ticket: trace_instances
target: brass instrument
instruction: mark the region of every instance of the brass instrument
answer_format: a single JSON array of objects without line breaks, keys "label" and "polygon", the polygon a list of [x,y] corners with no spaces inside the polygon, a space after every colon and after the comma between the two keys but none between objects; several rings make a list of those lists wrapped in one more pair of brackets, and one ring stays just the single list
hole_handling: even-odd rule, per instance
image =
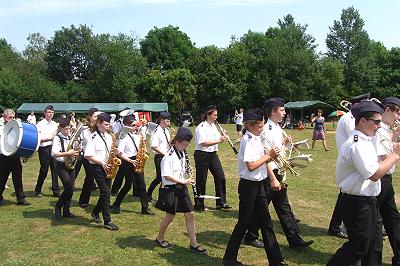
[{"label": "brass instrument", "polygon": [[115,134],[110,131],[109,134],[111,135],[112,139],[112,144],[109,153],[109,157],[107,163],[107,165],[111,165],[110,166],[106,172],[106,178],[113,179],[114,179],[117,173],[117,171],[122,162],[116,155],[117,146],[116,148],[117,143],[117,139],[115,135]]},{"label": "brass instrument", "polygon": [[214,123],[216,125],[217,129],[221,135],[222,136],[226,135],[227,136],[227,140],[232,149],[236,156],[238,153],[238,152],[236,148],[235,149],[234,145],[229,137],[226,132],[216,120]]},{"label": "brass instrument", "polygon": [[[292,161],[296,159],[305,160],[309,162],[311,162],[314,160],[310,157],[313,155],[309,154],[305,154],[301,153],[299,149],[295,146],[303,144],[307,146],[308,150],[309,148],[307,141],[308,139],[305,140],[295,143],[294,144],[292,139],[291,141],[290,139],[288,147],[289,152],[288,161]],[[287,138],[289,137],[286,132],[282,130],[284,137]],[[296,155],[293,157],[292,158],[293,151]]]},{"label": "brass instrument", "polygon": [[341,107],[347,111],[350,111],[351,107],[352,104],[350,104],[352,103],[346,100],[342,100],[340,103]]},{"label": "brass instrument", "polygon": [[[76,151],[80,151],[82,148],[82,141],[80,137],[80,135],[83,129],[83,123],[79,122],[73,134],[72,135],[66,150],[68,151],[72,149]],[[65,159],[65,165],[68,170],[72,170],[75,168],[78,158],[78,156],[66,156]]]},{"label": "brass instrument", "polygon": [[142,173],[144,172],[144,168],[147,158],[148,160],[149,155],[147,154],[146,147],[146,138],[143,136],[141,136],[140,142],[137,154],[136,161],[135,172],[138,173]]},{"label": "brass instrument", "polygon": [[[299,176],[299,173],[298,173],[294,170],[292,165],[290,161],[280,154],[279,153],[277,158],[272,158],[273,162],[274,161],[278,168],[278,174],[282,176],[284,180],[280,181],[282,188],[286,188],[288,186],[285,182],[286,174],[287,171],[289,171],[293,177]],[[268,153],[274,146],[272,142],[265,138],[262,139],[265,145],[264,148],[265,153]]]},{"label": "brass instrument", "polygon": [[170,133],[170,143],[175,137],[176,133],[176,129],[171,127],[170,125],[169,129]]}]

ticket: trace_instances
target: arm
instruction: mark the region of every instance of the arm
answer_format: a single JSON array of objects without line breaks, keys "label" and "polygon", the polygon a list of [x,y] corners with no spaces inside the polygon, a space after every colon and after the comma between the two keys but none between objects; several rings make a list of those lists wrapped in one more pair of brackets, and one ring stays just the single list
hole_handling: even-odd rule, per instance
[{"label": "arm", "polygon": [[394,152],[390,154],[387,155],[385,160],[380,163],[379,162],[379,167],[375,173],[370,177],[369,178],[370,180],[375,182],[377,181],[387,173],[400,159],[400,144],[398,144],[393,147]]},{"label": "arm", "polygon": [[270,183],[272,190],[277,191],[281,190],[281,185],[279,181],[277,179],[274,173],[272,168],[272,164],[268,163],[270,164],[267,164],[267,174],[270,180]]},{"label": "arm", "polygon": [[169,181],[177,183],[187,185],[185,184],[189,184],[193,182],[195,181],[191,178],[185,179],[181,180],[183,179],[178,179],[172,176],[164,176],[165,179]]}]

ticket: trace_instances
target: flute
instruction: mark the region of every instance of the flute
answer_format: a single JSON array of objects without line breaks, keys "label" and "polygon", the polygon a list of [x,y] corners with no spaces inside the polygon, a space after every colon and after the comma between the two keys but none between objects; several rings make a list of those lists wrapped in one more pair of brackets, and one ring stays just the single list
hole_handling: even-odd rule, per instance
[{"label": "flute", "polygon": [[226,132],[216,120],[215,122],[214,122],[218,130],[221,135],[221,136],[225,135],[227,136],[227,140],[232,149],[236,156],[238,153],[238,152],[236,148],[235,149],[234,145],[227,134],[226,133]]}]

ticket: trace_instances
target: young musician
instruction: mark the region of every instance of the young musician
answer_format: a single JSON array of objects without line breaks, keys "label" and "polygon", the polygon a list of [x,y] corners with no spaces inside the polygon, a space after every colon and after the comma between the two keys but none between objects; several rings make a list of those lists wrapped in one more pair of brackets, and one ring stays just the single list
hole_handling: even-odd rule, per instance
[{"label": "young musician", "polygon": [[[28,206],[31,204],[27,201],[26,201],[23,189],[22,174],[22,165],[19,157],[15,155],[7,156],[3,155],[1,151],[1,145],[2,141],[0,141],[0,205],[3,205],[3,193],[5,189],[8,177],[12,172],[12,177],[13,183],[18,205]],[[4,126],[15,118],[15,112],[11,109],[6,109],[3,112],[4,125],[2,122],[0,128],[0,139],[4,138],[3,137]]]},{"label": "young musician", "polygon": [[[269,182],[267,188],[266,186],[267,194],[271,196],[268,199],[268,205],[272,200],[272,203],[278,216],[290,248],[306,247],[310,245],[314,242],[313,240],[305,241],[302,238],[299,234],[299,228],[292,211],[287,194],[287,188],[282,188],[280,182],[283,181],[284,176],[280,175],[279,172],[278,165],[273,161],[268,163],[267,167]],[[284,138],[282,129],[279,123],[281,123],[285,115],[284,100],[281,98],[270,98],[265,103],[268,120],[264,127],[262,135],[265,142],[264,144],[266,147],[271,146],[281,148],[291,140],[288,137]],[[244,240],[251,243],[258,234],[253,222],[249,228],[249,232]],[[284,148],[281,151],[281,156],[284,157]]]},{"label": "young musician", "polygon": [[[335,137],[338,152],[339,154],[342,145],[350,136],[355,127],[355,120],[353,115],[351,111],[349,111],[340,118],[337,125]],[[342,227],[342,222],[343,220],[338,205],[341,194],[339,193],[330,222],[328,231],[328,235],[335,236],[341,238],[347,238],[347,234],[345,232]],[[364,93],[366,94],[359,95],[351,99],[351,103],[353,106],[363,100],[366,100],[370,98],[370,93]]]},{"label": "young musician", "polygon": [[242,139],[240,145],[240,150],[238,156],[238,173],[240,178],[238,190],[239,194],[239,219],[232,233],[223,258],[223,264],[228,266],[243,265],[237,259],[239,247],[247,228],[252,220],[256,220],[259,222],[264,244],[265,251],[268,259],[269,265],[287,265],[283,260],[282,255],[273,230],[273,226],[267,205],[267,196],[265,188],[268,182],[266,164],[271,158],[276,158],[280,150],[276,148],[270,149],[269,154],[264,154],[264,145],[260,137],[264,124],[264,115],[262,110],[258,109],[250,109],[244,113],[244,123],[247,130]]},{"label": "young musician", "polygon": [[106,177],[106,172],[113,166],[108,162],[109,156],[115,156],[111,154],[113,142],[112,137],[109,132],[111,116],[106,113],[100,113],[97,117],[97,122],[95,128],[95,132],[93,133],[88,141],[85,151],[85,157],[90,163],[93,176],[99,188],[100,196],[96,205],[91,214],[91,215],[96,223],[101,223],[99,213],[102,212],[105,228],[112,230],[119,230],[118,226],[112,223],[109,211],[111,179]]},{"label": "young musician", "polygon": [[[377,197],[379,209],[382,217],[384,227],[389,239],[393,252],[392,265],[400,265],[400,215],[395,200],[395,194],[392,182],[392,174],[396,167],[392,167],[381,179],[381,191],[378,197]],[[392,142],[396,142],[400,134],[400,127],[398,127],[396,131],[391,131],[390,128],[400,117],[400,99],[393,97],[390,97],[383,99],[382,103],[384,106],[384,111],[382,115],[382,121],[376,135],[377,144],[376,144],[379,161],[384,161],[385,158],[390,155],[393,146]]]},{"label": "young musician", "polygon": [[[206,194],[206,184],[208,171],[209,169],[214,178],[215,190],[216,196],[221,198],[216,200],[216,209],[230,209],[231,207],[226,202],[226,178],[219,158],[217,153],[218,149],[218,144],[226,140],[227,136],[219,133],[214,122],[216,121],[218,116],[217,107],[214,105],[209,105],[205,111],[203,121],[196,127],[195,134],[195,141],[196,143],[194,155],[196,171],[196,184],[199,194],[203,195]],[[204,203],[204,199],[195,199],[195,209],[198,211],[205,211],[207,209]]]},{"label": "young musician", "polygon": [[357,261],[361,259],[361,265],[381,265],[382,261],[382,233],[381,228],[382,222],[379,211],[376,196],[378,196],[381,190],[381,184],[380,179],[400,160],[400,145],[394,145],[392,153],[388,154],[384,161],[378,163],[378,158],[374,144],[374,137],[381,124],[383,109],[377,103],[369,101],[364,101],[352,107],[351,111],[355,119],[355,129],[347,141],[342,145],[336,165],[336,184],[341,190],[341,196],[339,199],[339,206],[347,232],[349,240],[340,247],[327,264],[329,266],[344,265],[352,265]]},{"label": "young musician", "polygon": [[192,203],[188,193],[187,185],[189,185],[194,182],[193,178],[185,179],[185,174],[187,171],[186,159],[185,151],[189,144],[193,136],[191,132],[188,128],[179,128],[174,139],[172,141],[172,147],[163,158],[161,164],[161,173],[163,185],[172,187],[171,193],[174,193],[174,203],[172,208],[166,211],[166,215],[161,222],[158,235],[155,240],[156,244],[163,248],[170,248],[171,244],[165,240],[165,233],[169,225],[174,218],[176,213],[179,212],[184,213],[188,233],[190,241],[189,250],[198,253],[202,254],[206,253],[206,249],[202,248],[198,243],[196,238],[194,217]]},{"label": "young musician", "polygon": [[154,163],[156,171],[156,177],[151,183],[148,189],[147,194],[150,202],[152,199],[152,194],[154,190],[161,182],[161,170],[160,166],[162,158],[164,157],[170,148],[170,142],[171,138],[169,130],[170,125],[171,113],[163,111],[165,112],[160,112],[159,120],[159,124],[153,132],[150,141],[150,146],[152,150],[155,154],[154,159]]},{"label": "young musician", "polygon": [[137,164],[137,157],[140,145],[141,140],[141,136],[137,134],[138,127],[137,122],[134,115],[131,114],[124,117],[123,122],[125,126],[131,127],[131,131],[122,139],[119,142],[118,147],[118,151],[120,152],[118,156],[122,159],[122,163],[120,167],[122,173],[121,176],[125,176],[125,184],[119,192],[114,203],[111,208],[114,213],[121,213],[120,206],[122,201],[132,187],[133,181],[138,189],[142,208],[141,213],[147,215],[155,215],[149,209],[147,195],[146,190],[146,186],[144,178],[144,173],[139,173],[135,172]]},{"label": "young musician", "polygon": [[[90,163],[87,158],[86,159],[83,154],[82,159],[78,161],[75,168],[76,176],[78,176],[82,164],[85,170],[85,177],[81,193],[79,199],[79,207],[85,208],[88,206],[91,195],[92,189],[95,185],[95,181],[92,173]],[[82,150],[85,151],[88,142],[91,137],[92,133],[92,128],[96,125],[97,119],[99,112],[98,108],[90,108],[86,117],[86,125],[84,125],[84,128],[81,133],[82,143]]]},{"label": "young musician", "polygon": [[74,157],[79,156],[80,150],[77,151],[72,148],[68,151],[68,146],[70,141],[71,127],[69,119],[64,118],[59,121],[59,132],[53,140],[52,148],[51,153],[53,158],[55,158],[56,171],[62,182],[64,189],[54,207],[55,211],[55,219],[61,219],[63,215],[65,217],[75,217],[70,211],[70,207],[71,201],[73,194],[73,189],[75,178],[75,170],[68,169],[65,164],[65,159],[68,157]]},{"label": "young musician", "polygon": [[238,139],[239,141],[242,136],[243,119],[243,115],[244,109],[242,108],[240,108],[238,113],[235,109],[235,114],[236,120],[235,122],[236,126],[236,130],[238,135]]},{"label": "young musician", "polygon": [[36,186],[35,191],[36,196],[41,197],[43,192],[41,192],[43,184],[47,176],[48,170],[50,165],[52,181],[52,186],[53,196],[59,197],[60,193],[60,188],[58,184],[58,178],[55,170],[55,166],[54,158],[51,156],[52,142],[57,133],[58,127],[57,123],[52,120],[54,115],[54,109],[52,105],[47,105],[44,110],[44,119],[37,123],[37,128],[40,133],[41,137],[41,141],[40,146],[38,151],[40,164],[40,168]]}]

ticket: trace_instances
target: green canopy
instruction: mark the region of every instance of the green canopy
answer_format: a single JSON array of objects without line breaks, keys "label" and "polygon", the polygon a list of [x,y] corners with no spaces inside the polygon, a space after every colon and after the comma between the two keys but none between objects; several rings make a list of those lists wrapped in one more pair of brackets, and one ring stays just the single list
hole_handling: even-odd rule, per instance
[{"label": "green canopy", "polygon": [[79,113],[86,113],[90,108],[95,107],[102,111],[107,112],[115,112],[124,110],[126,108],[132,109],[136,111],[140,111],[159,112],[168,110],[168,103],[24,103],[17,109],[17,113],[28,113],[32,111],[37,112],[43,112],[44,108],[48,105],[53,105],[55,112],[60,113],[72,112]]},{"label": "green canopy", "polygon": [[313,101],[303,101],[289,102],[284,105],[285,108],[288,109],[295,109],[299,110],[304,109],[313,109],[317,108],[328,109],[333,109],[333,106],[324,102],[317,100]]}]

